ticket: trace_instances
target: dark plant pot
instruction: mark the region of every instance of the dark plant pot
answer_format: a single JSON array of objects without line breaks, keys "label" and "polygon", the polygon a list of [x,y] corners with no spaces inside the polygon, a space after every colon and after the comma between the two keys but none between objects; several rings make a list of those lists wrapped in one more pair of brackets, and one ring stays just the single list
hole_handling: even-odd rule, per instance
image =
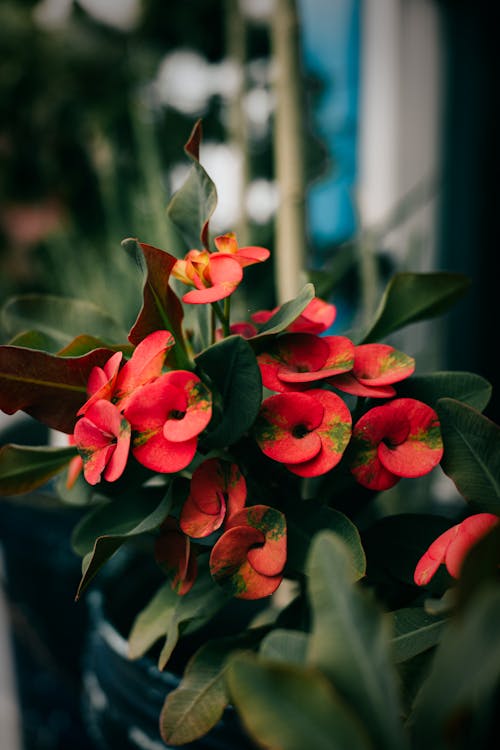
[{"label": "dark plant pot", "polygon": [[[155,589],[154,584],[148,594],[144,589],[144,581],[159,583],[147,560],[142,564],[133,563],[128,570],[119,572],[119,566],[103,587],[106,591],[94,589],[87,594],[90,616],[90,626],[85,658],[83,708],[89,732],[99,750],[166,750],[159,731],[159,717],[166,695],[178,686],[180,677],[172,671],[159,671],[153,658],[148,656],[133,661],[128,658],[126,637],[133,617]],[[255,750],[255,746],[244,732],[233,708],[228,707],[219,723],[205,737],[182,747],[200,750]],[[182,666],[208,635],[205,629],[199,635],[189,639],[182,647],[177,647],[171,661]],[[138,591],[140,603],[134,607]]]},{"label": "dark plant pot", "polygon": [[[81,509],[56,507],[47,487],[46,490],[17,498],[0,500],[0,547],[4,565],[4,589],[9,614],[11,638],[16,675],[17,697],[20,709],[24,750],[89,750],[93,748],[86,734],[80,711],[81,677],[81,658],[86,635],[88,614],[84,604],[75,604],[74,599],[81,572],[81,562],[71,549],[70,540],[72,529],[81,516]],[[47,441],[46,429],[27,418],[1,433],[1,442],[16,442],[26,444],[41,444]]]}]

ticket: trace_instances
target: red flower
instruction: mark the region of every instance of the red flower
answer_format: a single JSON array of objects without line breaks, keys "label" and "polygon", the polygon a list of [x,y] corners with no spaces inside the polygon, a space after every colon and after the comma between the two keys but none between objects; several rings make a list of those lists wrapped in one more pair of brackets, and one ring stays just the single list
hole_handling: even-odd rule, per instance
[{"label": "red flower", "polygon": [[341,336],[320,337],[313,334],[304,334],[291,333],[278,337],[268,351],[258,355],[257,359],[261,373],[264,386],[272,390],[281,392],[302,390],[311,383],[352,369],[354,358],[354,346],[348,338]]},{"label": "red flower", "polygon": [[214,458],[205,461],[194,471],[190,485],[190,493],[183,507],[180,518],[180,526],[183,532],[191,537],[196,538],[206,537],[221,527],[225,518],[230,518],[232,514],[244,508],[246,497],[246,482],[237,465]]},{"label": "red flower", "polygon": [[414,359],[386,344],[367,344],[356,346],[354,350],[354,361],[352,371],[348,373],[338,375],[328,380],[328,383],[340,390],[358,396],[376,398],[388,398],[395,395],[395,390],[391,385],[408,377],[414,372],[415,366]]},{"label": "red flower", "polygon": [[154,471],[165,473],[173,473],[186,467],[194,457],[197,445],[197,436],[208,424],[212,415],[211,397],[209,391],[198,377],[189,371],[180,370],[166,373],[155,380],[134,391],[125,410],[125,414],[135,432],[132,451],[138,461]]},{"label": "red flower", "polygon": [[214,241],[218,252],[210,253],[206,251],[193,250],[189,251],[183,260],[178,260],[173,268],[172,273],[180,281],[196,288],[183,296],[183,302],[199,304],[215,302],[231,295],[237,287],[243,277],[243,267],[259,262],[265,261],[269,256],[269,251],[261,247],[243,247],[239,249],[233,232],[217,237]]},{"label": "red flower", "polygon": [[[334,305],[326,302],[315,296],[295,321],[288,326],[287,332],[318,334],[322,333],[332,326],[336,316],[336,309]],[[253,321],[258,324],[264,324],[281,308],[277,307],[269,311],[258,311],[251,316]]]},{"label": "red flower", "polygon": [[131,357],[124,365],[117,376],[114,397],[115,402],[124,410],[127,404],[128,398],[137,388],[152,381],[161,375],[166,356],[175,343],[173,335],[168,330],[158,330],[145,337],[136,347]]},{"label": "red flower", "polygon": [[102,474],[107,481],[114,481],[120,477],[125,468],[129,451],[131,431],[128,421],[124,418],[116,406],[107,400],[99,400],[90,406],[83,417],[76,423],[74,433],[74,440],[83,460],[83,469],[85,478],[89,484],[94,485],[100,481]]},{"label": "red flower", "polygon": [[186,256],[184,260],[178,260],[171,273],[178,279],[197,288],[183,295],[183,302],[198,304],[215,302],[231,295],[235,290],[243,277],[242,267],[236,258],[226,254],[216,253],[211,254],[207,251],[191,250]]},{"label": "red flower", "polygon": [[378,491],[388,489],[397,483],[401,477],[417,477],[428,473],[440,462],[443,452],[439,421],[436,412],[426,404],[411,398],[401,398],[371,409],[361,417],[353,429],[351,471],[359,483],[368,488]]},{"label": "red flower", "polygon": [[[230,325],[230,333],[235,335],[239,335],[245,339],[249,339],[255,336],[258,332],[255,326],[250,323],[246,322],[238,322]],[[216,340],[218,341],[222,340],[224,336],[222,328],[218,328],[216,331]]]},{"label": "red flower", "polygon": [[452,527],[442,534],[433,542],[417,564],[414,574],[414,581],[418,586],[426,585],[434,575],[441,564],[445,564],[448,571],[452,577],[458,578],[463,562],[469,551],[476,543],[488,533],[490,529],[499,522],[499,518],[495,515],[488,513],[480,513],[469,517],[460,523]]},{"label": "red flower", "polygon": [[134,350],[131,357],[120,370],[120,366],[123,356],[121,352],[116,352],[106,363],[103,368],[95,367],[91,371],[87,385],[87,391],[89,398],[79,411],[78,416],[83,415],[92,404],[101,399],[111,400],[118,405],[122,411],[126,405],[128,396],[138,387],[151,381],[161,374],[166,355],[175,342],[174,338],[170,332],[165,330],[159,330],[147,336]]},{"label": "red flower", "polygon": [[172,589],[182,596],[186,594],[192,587],[196,579],[198,570],[197,561],[192,549],[190,541],[178,528],[176,520],[169,516],[160,528],[160,533],[155,542],[155,560],[171,580]]},{"label": "red flower", "polygon": [[242,510],[232,515],[227,522],[225,531],[213,547],[210,557],[210,569],[213,579],[236,597],[244,599],[256,599],[268,596],[274,592],[282,581],[286,557],[286,518],[281,512],[265,505],[257,505]]},{"label": "red flower", "polygon": [[291,472],[304,477],[318,476],[327,472],[339,462],[351,436],[351,414],[344,402],[332,392],[316,389],[301,393],[285,393],[272,396],[264,400],[256,426],[256,439],[262,451],[269,457],[284,464]]}]

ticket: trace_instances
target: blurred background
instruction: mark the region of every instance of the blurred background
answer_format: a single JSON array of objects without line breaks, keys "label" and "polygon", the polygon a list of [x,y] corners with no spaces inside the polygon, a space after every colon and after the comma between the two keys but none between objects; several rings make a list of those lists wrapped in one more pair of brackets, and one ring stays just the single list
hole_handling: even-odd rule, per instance
[{"label": "blurred background", "polygon": [[[164,207],[190,168],[182,148],[197,118],[204,118],[203,164],[218,186],[219,203],[212,224],[214,234],[234,229],[243,244],[262,244],[274,250],[274,281],[267,268],[254,272],[247,307],[269,306],[297,293],[307,268],[320,293],[334,296],[339,311],[335,333],[372,314],[384,284],[394,270],[426,271],[441,269],[466,272],[473,281],[472,291],[451,317],[445,332],[433,325],[432,335],[411,331],[412,351],[423,367],[441,362],[450,368],[474,370],[493,379],[494,350],[485,334],[495,316],[492,260],[498,149],[491,13],[488,3],[452,0],[187,0],[178,4],[148,0],[4,0],[0,4],[0,296],[37,290],[104,302],[126,324],[134,318],[139,293],[134,270],[118,246],[122,238],[132,235],[173,252]],[[278,206],[289,201],[301,216],[292,237],[280,238]],[[110,282],[124,293],[106,295]],[[498,416],[496,402],[489,409]]]},{"label": "blurred background", "polygon": [[[272,268],[254,268],[243,290],[243,309],[269,308],[295,295],[307,278],[315,281],[318,294],[337,304],[336,334],[367,321],[373,314],[385,283],[395,271],[457,270],[472,278],[471,292],[444,320],[410,327],[393,343],[417,359],[418,369],[462,369],[477,372],[495,384],[497,315],[495,261],[498,164],[498,83],[494,76],[493,3],[451,0],[182,0],[0,0],[0,300],[28,291],[80,297],[104,306],[126,327],[134,321],[141,297],[139,278],[119,242],[130,235],[176,254],[175,238],[164,208],[190,168],[182,149],[197,118],[203,118],[202,163],[216,184],[219,202],[211,224],[212,233],[235,231],[241,244],[260,244],[272,249]],[[52,748],[50,733],[26,740],[30,748]],[[485,413],[500,420],[498,393]],[[13,711],[0,690],[4,718]],[[18,750],[1,736],[0,750]]]}]

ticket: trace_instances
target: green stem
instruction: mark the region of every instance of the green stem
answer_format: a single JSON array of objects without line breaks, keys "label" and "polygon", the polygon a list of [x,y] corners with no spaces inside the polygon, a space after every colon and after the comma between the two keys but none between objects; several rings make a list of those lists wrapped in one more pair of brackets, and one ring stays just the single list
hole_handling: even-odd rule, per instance
[{"label": "green stem", "polygon": [[228,330],[227,336],[228,335],[230,334],[230,326],[231,304],[231,297],[226,297],[224,301],[224,315],[227,322]]},{"label": "green stem", "polygon": [[212,308],[216,316],[219,320],[222,326],[224,338],[230,335],[229,321],[222,310],[218,302],[212,302]]}]

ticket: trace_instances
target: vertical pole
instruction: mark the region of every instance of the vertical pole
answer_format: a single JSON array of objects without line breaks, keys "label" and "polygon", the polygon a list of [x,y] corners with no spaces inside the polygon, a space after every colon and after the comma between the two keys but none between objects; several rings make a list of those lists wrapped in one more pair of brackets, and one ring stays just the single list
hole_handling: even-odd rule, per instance
[{"label": "vertical pole", "polygon": [[297,295],[304,281],[305,241],[306,231],[303,138],[303,126],[302,115],[303,109],[299,44],[299,27],[295,0],[277,0],[271,27],[273,52],[276,104],[274,127],[274,152],[275,172],[279,193],[279,203],[276,220],[275,261],[276,289],[279,304]]}]

